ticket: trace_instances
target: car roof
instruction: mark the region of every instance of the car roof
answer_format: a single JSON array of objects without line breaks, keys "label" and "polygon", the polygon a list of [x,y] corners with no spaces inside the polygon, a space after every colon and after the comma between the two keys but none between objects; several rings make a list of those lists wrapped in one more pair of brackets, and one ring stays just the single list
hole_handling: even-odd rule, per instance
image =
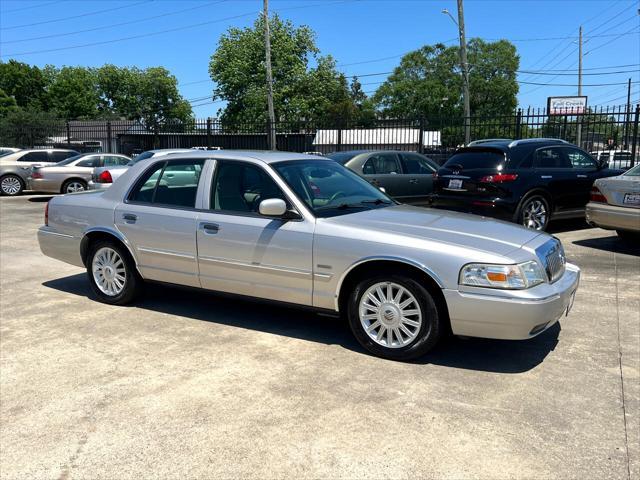
[{"label": "car roof", "polygon": [[249,160],[258,161],[269,164],[284,161],[307,160],[320,160],[334,162],[330,158],[314,155],[291,152],[253,150],[213,150],[209,151],[195,150],[187,150],[187,151],[174,154],[166,159],[172,161],[182,159],[205,158],[212,158],[224,160]]}]

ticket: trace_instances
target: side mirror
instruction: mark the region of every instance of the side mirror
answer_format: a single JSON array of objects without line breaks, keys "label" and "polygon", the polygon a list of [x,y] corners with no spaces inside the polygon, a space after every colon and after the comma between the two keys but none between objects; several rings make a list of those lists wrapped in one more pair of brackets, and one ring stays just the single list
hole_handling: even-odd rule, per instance
[{"label": "side mirror", "polygon": [[259,213],[264,216],[273,217],[284,217],[288,209],[284,200],[275,198],[270,199],[266,199],[260,202],[259,207]]}]

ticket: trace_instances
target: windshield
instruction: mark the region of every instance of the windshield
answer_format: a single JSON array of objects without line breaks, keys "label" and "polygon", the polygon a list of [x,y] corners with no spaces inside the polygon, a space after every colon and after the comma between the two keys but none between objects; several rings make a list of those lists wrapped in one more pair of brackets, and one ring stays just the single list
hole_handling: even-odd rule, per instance
[{"label": "windshield", "polygon": [[131,166],[140,161],[149,158],[153,157],[154,153],[154,152],[150,151],[146,151],[138,155],[127,163],[127,166]]},{"label": "windshield", "polygon": [[289,186],[306,205],[312,210],[317,217],[330,217],[368,209],[379,208],[396,203],[387,196],[365,180],[346,168],[334,162],[318,160],[301,160],[280,162],[273,165],[276,170]]},{"label": "windshield", "polygon": [[326,155],[326,156],[339,163],[344,165],[345,164],[350,160],[360,153],[363,153],[361,152],[336,152]]},{"label": "windshield", "polygon": [[640,176],[640,164],[638,164],[623,174],[623,175],[628,176]]},{"label": "windshield", "polygon": [[66,159],[57,163],[56,166],[62,166],[67,165],[86,156],[86,154],[79,154],[74,156],[73,156]]}]

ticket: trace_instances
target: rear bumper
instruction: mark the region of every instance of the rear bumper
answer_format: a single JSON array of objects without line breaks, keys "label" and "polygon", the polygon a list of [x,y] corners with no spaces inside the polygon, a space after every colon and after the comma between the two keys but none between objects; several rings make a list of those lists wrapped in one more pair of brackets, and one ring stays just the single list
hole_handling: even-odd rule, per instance
[{"label": "rear bumper", "polygon": [[580,279],[580,270],[576,265],[567,264],[564,275],[553,284],[543,284],[528,290],[507,291],[499,290],[478,293],[478,287],[473,293],[447,289],[443,290],[448,307],[453,333],[458,335],[499,339],[519,340],[531,338],[543,332],[557,322],[571,307]]},{"label": "rear bumper", "polygon": [[52,258],[74,265],[85,268],[80,253],[80,247],[81,239],[70,235],[62,234],[54,231],[49,227],[43,226],[39,228],[37,236],[40,248],[43,254]]},{"label": "rear bumper", "polygon": [[461,212],[476,214],[509,221],[513,221],[517,207],[517,202],[513,202],[510,198],[509,200],[497,198],[477,197],[474,196],[464,197],[442,194],[433,194],[430,198],[430,203],[432,207]]},{"label": "rear bumper", "polygon": [[34,191],[39,192],[60,193],[61,185],[57,182],[42,178],[43,179],[39,179],[29,178],[28,185],[30,190]]},{"label": "rear bumper", "polygon": [[626,207],[590,202],[586,208],[586,218],[588,223],[601,228],[613,230],[623,230],[640,232],[640,208]]},{"label": "rear bumper", "polygon": [[88,190],[105,190],[109,188],[112,184],[113,183],[98,183],[93,181],[89,181],[88,184]]}]

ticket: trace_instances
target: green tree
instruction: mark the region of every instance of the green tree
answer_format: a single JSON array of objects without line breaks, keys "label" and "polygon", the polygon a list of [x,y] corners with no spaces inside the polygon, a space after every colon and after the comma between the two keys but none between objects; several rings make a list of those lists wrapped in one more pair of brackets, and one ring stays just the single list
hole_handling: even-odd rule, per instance
[{"label": "green tree", "polygon": [[[313,31],[307,26],[296,27],[289,21],[283,21],[277,15],[269,18],[271,38],[275,119],[281,121],[303,119],[326,119],[349,112],[353,107],[346,78],[336,70],[335,61],[330,57],[321,56],[316,45]],[[221,118],[228,124],[247,122],[267,122],[266,73],[264,59],[264,18],[259,16],[253,26],[242,29],[231,28],[221,36],[218,47],[211,57],[209,73],[216,86],[213,92],[213,98],[227,101],[227,105],[221,112]],[[313,58],[317,66],[312,68],[309,64]]]},{"label": "green tree", "polygon": [[49,85],[49,79],[39,67],[30,65],[14,60],[10,60],[7,62],[0,62],[0,88],[9,96],[14,98],[18,107],[25,107],[47,110],[47,88]]},{"label": "green tree", "polygon": [[100,99],[96,83],[96,77],[95,72],[91,69],[80,67],[64,67],[55,73],[53,82],[50,87],[48,92],[51,109],[60,117],[66,119],[93,119],[97,118],[99,113],[98,106]]},{"label": "green tree", "polygon": [[177,79],[162,67],[151,67],[139,73],[134,83],[137,103],[136,118],[139,118],[148,129],[156,133],[164,126],[170,124],[180,124],[186,126],[192,122],[192,112],[191,105],[180,95],[177,84]]},{"label": "green tree", "polygon": [[5,91],[0,88],[0,118],[4,117],[10,113],[10,112],[14,112],[19,109],[15,100],[12,96],[7,95]]},{"label": "green tree", "polygon": [[[449,117],[462,115],[462,80],[459,63],[459,47],[446,47],[443,43],[424,47],[407,54],[401,59],[400,64],[378,90],[374,96],[374,102],[386,117]],[[494,42],[485,42],[479,39],[472,39],[468,44],[468,53],[471,115],[491,117],[512,114],[517,104],[518,85],[516,81],[516,74],[519,64],[519,58],[513,45],[505,40]]]}]

